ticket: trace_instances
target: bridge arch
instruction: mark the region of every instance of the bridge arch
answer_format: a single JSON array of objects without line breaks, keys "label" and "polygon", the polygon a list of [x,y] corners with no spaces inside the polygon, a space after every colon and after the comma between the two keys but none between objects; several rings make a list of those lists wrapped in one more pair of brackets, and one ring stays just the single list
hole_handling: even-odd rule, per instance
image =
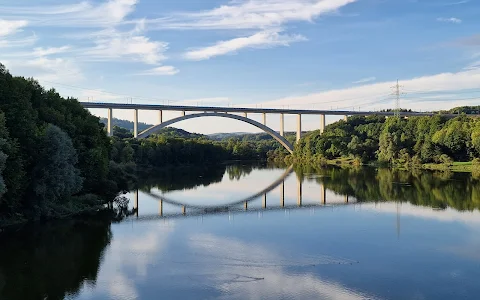
[{"label": "bridge arch", "polygon": [[230,203],[217,206],[203,205],[198,205],[186,204],[176,200],[166,197],[162,195],[155,194],[149,191],[144,193],[158,200],[162,200],[166,203],[178,206],[184,206],[189,208],[198,209],[205,209],[226,208],[231,207],[248,202],[252,201],[265,194],[271,191],[277,187],[284,182],[286,178],[288,178],[293,171],[293,164],[276,180],[268,186],[256,193],[250,196],[244,198],[240,200],[236,200]]},{"label": "bridge arch", "polygon": [[203,113],[191,114],[169,120],[157,125],[151,127],[139,133],[138,136],[139,139],[145,138],[149,136],[157,131],[173,124],[179,122],[190,119],[202,117],[220,117],[233,119],[245,122],[254,126],[262,130],[271,136],[276,140],[286,149],[292,154],[294,149],[292,144],[277,132],[266,126],[254,120],[242,116],[224,113],[208,112]]}]

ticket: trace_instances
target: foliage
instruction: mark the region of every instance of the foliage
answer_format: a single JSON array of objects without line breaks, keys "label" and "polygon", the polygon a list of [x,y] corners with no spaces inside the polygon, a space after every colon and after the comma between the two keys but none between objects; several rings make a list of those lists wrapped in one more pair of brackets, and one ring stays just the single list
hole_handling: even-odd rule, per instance
[{"label": "foliage", "polygon": [[[114,178],[109,178],[109,163],[110,141],[105,132],[103,125],[99,123],[99,119],[88,112],[74,99],[65,99],[53,90],[45,90],[35,80],[13,76],[0,64],[0,153],[0,166],[5,165],[2,174],[4,185],[2,189],[3,195],[0,199],[0,219],[25,218],[31,219],[44,217],[49,214],[44,208],[54,203],[62,207],[62,211],[69,214],[81,208],[86,210],[91,202],[82,201],[84,195],[95,195],[105,202],[114,198],[118,190]],[[79,178],[83,178],[83,186]]]},{"label": "foliage", "polygon": [[323,135],[318,131],[313,132],[302,138],[295,150],[295,160],[300,161],[313,161],[317,155],[330,159],[354,157],[365,163],[375,161],[391,164],[400,164],[408,168],[416,168],[425,163],[440,163],[446,166],[450,165],[455,161],[469,161],[480,156],[480,120],[463,115],[450,119],[440,115],[430,117],[389,118],[379,117],[352,117],[346,121],[341,121],[328,125]]},{"label": "foliage", "polygon": [[76,168],[78,161],[76,151],[69,136],[59,128],[53,125],[49,124],[46,129],[44,134],[40,137],[38,149],[39,153],[40,161],[37,162],[33,172],[33,187],[37,200],[37,205],[40,211],[38,213],[43,214],[48,204],[62,204],[69,200],[71,196],[81,191],[82,187],[83,179],[80,175],[80,171]]}]

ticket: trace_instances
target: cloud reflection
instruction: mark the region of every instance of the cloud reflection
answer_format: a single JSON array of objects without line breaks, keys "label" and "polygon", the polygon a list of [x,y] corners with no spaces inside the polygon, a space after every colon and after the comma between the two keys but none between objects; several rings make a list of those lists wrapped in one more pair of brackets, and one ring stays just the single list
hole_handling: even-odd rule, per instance
[{"label": "cloud reflection", "polygon": [[202,234],[191,238],[189,243],[196,253],[212,259],[205,259],[203,266],[211,276],[203,276],[204,284],[214,287],[223,293],[218,299],[328,299],[348,300],[369,299],[376,299],[375,297],[351,290],[340,284],[321,279],[312,274],[304,272],[297,274],[293,272],[287,272],[286,267],[303,266],[307,263],[314,263],[311,265],[330,263],[351,263],[350,261],[328,257],[286,258],[272,250],[262,246],[249,244],[236,240],[217,237],[209,234]]}]

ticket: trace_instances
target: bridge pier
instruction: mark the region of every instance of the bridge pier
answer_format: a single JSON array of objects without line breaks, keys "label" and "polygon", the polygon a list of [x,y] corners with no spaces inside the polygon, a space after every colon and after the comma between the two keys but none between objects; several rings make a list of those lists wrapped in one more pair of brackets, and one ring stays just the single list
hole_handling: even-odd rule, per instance
[{"label": "bridge pier", "polygon": [[345,203],[349,203],[349,198],[348,194],[344,196],[345,200]]},{"label": "bridge pier", "polygon": [[139,213],[139,202],[138,204],[139,200],[138,189],[137,189],[134,194],[134,207],[136,210],[135,214],[138,219]]},{"label": "bridge pier", "polygon": [[186,111],[182,111],[182,115],[180,116],[185,116],[186,115]]},{"label": "bridge pier", "polygon": [[301,122],[302,115],[300,114],[298,114],[297,117],[297,130],[296,141],[299,142],[301,138],[302,129]]},{"label": "bridge pier", "polygon": [[161,109],[159,112],[159,124],[162,124],[163,122],[163,112]]},{"label": "bridge pier", "polygon": [[322,135],[325,129],[325,116],[326,115],[322,114],[320,116],[320,132]]},{"label": "bridge pier", "polygon": [[113,136],[112,123],[113,119],[112,118],[112,108],[108,108],[107,125],[107,135],[109,136]]},{"label": "bridge pier", "polygon": [[248,201],[245,201],[244,205],[244,209],[247,210],[248,210]]},{"label": "bridge pier", "polygon": [[267,195],[266,193],[263,195],[262,208],[266,208],[267,206],[267,201],[266,203],[267,199]]},{"label": "bridge pier", "polygon": [[344,121],[347,122],[348,120],[348,115],[344,115]]},{"label": "bridge pier", "polygon": [[160,200],[159,203],[159,216],[163,216],[163,200]]},{"label": "bridge pier", "polygon": [[263,125],[265,125],[266,127],[267,122],[267,118],[266,113],[263,113]]},{"label": "bridge pier", "polygon": [[324,185],[323,184],[320,186],[321,200],[321,204],[322,202],[325,206],[326,204],[326,190]]},{"label": "bridge pier", "polygon": [[285,186],[284,186],[285,184],[283,180],[281,186],[281,190],[280,201],[281,207],[284,207],[285,203]]},{"label": "bridge pier", "polygon": [[182,208],[182,214],[185,215],[186,215],[186,206],[183,205]]},{"label": "bridge pier", "polygon": [[280,134],[283,138],[284,134],[284,115],[282,112],[280,115]]},{"label": "bridge pier", "polygon": [[248,115],[245,111],[244,116],[246,119],[248,116]]},{"label": "bridge pier", "polygon": [[134,133],[133,131],[134,138],[137,138],[138,136],[138,109],[134,109]]},{"label": "bridge pier", "polygon": [[302,205],[302,183],[300,179],[297,179],[297,204],[300,208]]}]

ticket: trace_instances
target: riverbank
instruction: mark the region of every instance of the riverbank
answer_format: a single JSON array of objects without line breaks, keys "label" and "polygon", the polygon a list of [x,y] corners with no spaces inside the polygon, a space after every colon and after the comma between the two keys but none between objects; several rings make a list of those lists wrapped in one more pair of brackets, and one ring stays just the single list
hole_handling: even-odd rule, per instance
[{"label": "riverbank", "polygon": [[365,163],[361,162],[358,158],[343,158],[329,159],[314,157],[302,160],[297,159],[292,156],[287,156],[285,159],[285,163],[290,164],[294,163],[307,164],[314,164],[324,166],[332,166],[355,167],[363,166],[366,167],[381,167],[405,170],[412,170],[416,169],[420,170],[443,171],[470,173],[474,175],[479,174],[480,176],[480,165],[474,161],[464,162],[438,163],[429,163],[413,165],[411,164],[407,164],[403,161],[390,165],[376,161]]}]

